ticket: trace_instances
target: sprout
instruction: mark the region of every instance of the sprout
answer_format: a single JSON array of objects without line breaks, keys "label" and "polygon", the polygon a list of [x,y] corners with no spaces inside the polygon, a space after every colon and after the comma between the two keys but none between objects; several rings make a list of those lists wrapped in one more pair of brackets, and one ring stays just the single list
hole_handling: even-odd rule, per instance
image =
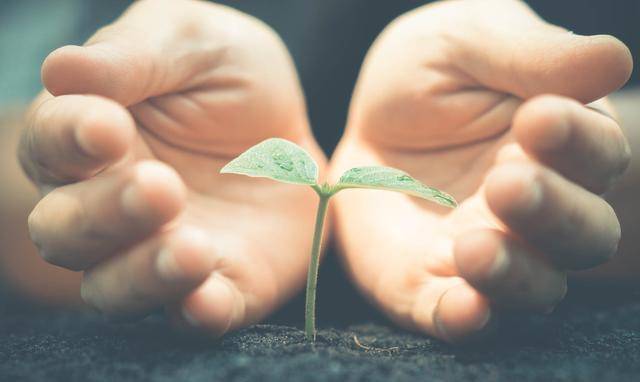
[{"label": "sprout", "polygon": [[394,168],[378,166],[352,168],[344,173],[336,184],[318,183],[318,166],[311,156],[301,148],[293,143],[279,138],[270,138],[252,147],[223,167],[220,172],[238,174],[254,177],[263,177],[286,183],[310,186],[319,195],[319,200],[313,238],[307,281],[305,315],[305,333],[308,340],[314,341],[316,335],[315,312],[316,292],[323,228],[329,200],[334,195],[341,190],[353,188],[361,188],[394,191],[425,199],[452,208],[457,205],[452,197],[434,188],[426,186],[406,173]]}]

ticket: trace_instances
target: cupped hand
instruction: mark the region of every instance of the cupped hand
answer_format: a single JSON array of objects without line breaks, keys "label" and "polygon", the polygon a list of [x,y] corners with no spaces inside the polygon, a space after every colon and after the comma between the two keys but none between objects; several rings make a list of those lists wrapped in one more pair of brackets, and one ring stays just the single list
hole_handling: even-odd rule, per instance
[{"label": "cupped hand", "polygon": [[55,265],[84,272],[82,295],[86,302],[113,318],[138,317],[165,306],[176,323],[215,335],[258,321],[298,290],[304,280],[316,201],[313,190],[217,173],[224,164],[251,145],[271,136],[282,136],[310,150],[321,165],[325,161],[309,130],[303,97],[291,59],[276,34],[260,22],[235,10],[203,1],[137,1],[116,22],[98,31],[84,46],[66,46],[51,53],[42,66],[42,76],[46,89],[33,105],[18,153],[27,174],[41,189],[43,196],[29,218],[30,231],[44,258]]},{"label": "cupped hand", "polygon": [[629,147],[603,97],[622,86],[630,75],[632,64],[628,48],[611,36],[580,36],[542,21],[523,2],[512,0],[485,1],[445,1],[422,7],[395,20],[374,43],[363,65],[351,105],[347,130],[332,160],[331,177],[336,179],[344,170],[357,165],[386,164],[405,170],[425,183],[453,194],[461,205],[453,211],[402,195],[375,191],[342,192],[335,197],[336,229],[346,266],[360,289],[396,323],[450,341],[465,340],[483,332],[502,309],[549,313],[566,293],[566,271],[590,268],[606,261],[615,253],[621,230],[614,212],[601,195],[629,164]]}]

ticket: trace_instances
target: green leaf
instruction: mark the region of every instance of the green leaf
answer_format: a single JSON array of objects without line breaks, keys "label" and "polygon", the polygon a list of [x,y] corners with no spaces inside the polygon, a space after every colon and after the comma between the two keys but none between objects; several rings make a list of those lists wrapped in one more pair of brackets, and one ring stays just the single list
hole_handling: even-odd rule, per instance
[{"label": "green leaf", "polygon": [[309,185],[317,184],[318,168],[316,163],[310,155],[303,149],[291,142],[280,138],[270,138],[252,147],[230,162],[221,169],[220,173],[229,173],[240,174],[255,177],[264,177],[287,183]]},{"label": "green leaf", "polygon": [[394,168],[378,166],[362,167],[353,168],[345,172],[334,187],[335,192],[345,189],[352,188],[362,188],[395,191],[429,200],[448,207],[456,207],[457,203],[451,196],[437,189],[426,186],[403,171]]}]

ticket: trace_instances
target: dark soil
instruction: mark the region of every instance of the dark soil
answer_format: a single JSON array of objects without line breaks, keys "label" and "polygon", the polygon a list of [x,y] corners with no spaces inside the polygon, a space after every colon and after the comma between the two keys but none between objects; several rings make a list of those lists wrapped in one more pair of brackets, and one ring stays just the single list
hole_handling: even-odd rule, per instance
[{"label": "dark soil", "polygon": [[303,311],[299,300],[287,307],[267,325],[258,325],[229,335],[218,342],[188,338],[170,330],[160,314],[134,324],[109,324],[96,315],[84,313],[42,311],[24,307],[22,302],[0,298],[0,379],[2,381],[262,381],[441,381],[638,381],[640,373],[640,299],[638,294],[574,288],[566,303],[553,315],[546,317],[504,317],[494,340],[472,347],[451,347],[439,341],[393,328],[360,302],[342,281],[327,285],[320,297],[320,331],[315,345],[308,344],[300,328],[302,323],[292,324],[291,318],[298,319]]}]

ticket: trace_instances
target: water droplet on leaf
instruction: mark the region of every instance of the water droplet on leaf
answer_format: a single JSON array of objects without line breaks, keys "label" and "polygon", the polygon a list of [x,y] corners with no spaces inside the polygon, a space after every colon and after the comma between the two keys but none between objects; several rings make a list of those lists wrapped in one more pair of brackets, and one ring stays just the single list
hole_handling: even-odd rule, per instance
[{"label": "water droplet on leaf", "polygon": [[281,151],[277,151],[272,154],[272,157],[275,163],[282,169],[286,171],[292,171],[294,167],[294,165],[290,158],[283,152]]}]

